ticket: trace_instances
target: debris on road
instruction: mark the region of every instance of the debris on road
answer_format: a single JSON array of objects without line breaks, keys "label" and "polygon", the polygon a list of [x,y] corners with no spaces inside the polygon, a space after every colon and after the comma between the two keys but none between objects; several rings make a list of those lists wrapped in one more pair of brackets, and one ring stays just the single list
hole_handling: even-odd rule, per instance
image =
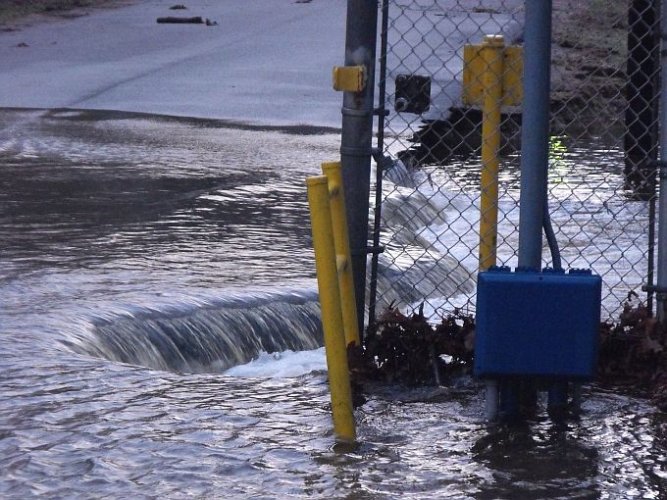
[{"label": "debris on road", "polygon": [[204,24],[207,26],[216,26],[218,23],[207,18],[204,18],[200,16],[188,17],[178,17],[169,16],[165,17],[161,17],[157,18],[157,23],[162,24]]}]

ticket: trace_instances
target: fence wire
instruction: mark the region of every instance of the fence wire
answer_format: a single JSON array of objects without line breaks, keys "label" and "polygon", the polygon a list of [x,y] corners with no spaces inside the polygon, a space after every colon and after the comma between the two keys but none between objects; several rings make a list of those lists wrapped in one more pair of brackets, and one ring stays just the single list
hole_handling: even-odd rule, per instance
[{"label": "fence wire", "polygon": [[[385,252],[373,258],[377,276],[376,310],[392,305],[413,308],[423,306],[427,314],[443,315],[457,307],[474,312],[475,278],[479,264],[481,108],[463,105],[463,46],[480,43],[485,35],[502,34],[507,45],[521,45],[524,25],[524,1],[515,0],[480,1],[448,0],[388,0],[382,3],[383,14],[379,108],[387,110],[379,118],[378,151],[381,216],[375,243],[384,246]],[[603,277],[602,317],[615,317],[630,292],[646,298],[641,286],[651,284],[655,217],[655,166],[657,142],[659,12],[655,1],[554,0],[552,18],[551,105],[548,178],[549,209],[564,268],[588,268]],[[497,264],[516,267],[518,251],[521,107],[503,107],[498,212]],[[546,241],[543,254],[544,266],[552,265]]]}]

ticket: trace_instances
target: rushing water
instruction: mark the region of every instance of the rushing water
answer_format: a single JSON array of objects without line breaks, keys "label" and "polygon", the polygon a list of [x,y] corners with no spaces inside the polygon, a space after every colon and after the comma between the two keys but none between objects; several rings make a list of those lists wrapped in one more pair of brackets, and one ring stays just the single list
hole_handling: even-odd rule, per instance
[{"label": "rushing water", "polygon": [[[488,426],[484,421],[481,386],[471,380],[460,380],[453,387],[417,389],[371,388],[357,411],[359,442],[354,448],[337,449],[333,443],[316,299],[303,178],[318,173],[319,163],[337,157],[338,135],[326,131],[236,128],[209,122],[191,122],[104,113],[5,110],[0,113],[0,294],[0,496],[5,497],[247,497],[454,498],[667,498],[666,418],[642,400],[594,389],[586,390],[582,418],[558,426],[541,413],[521,427]],[[385,279],[401,281],[396,269],[384,272]],[[469,276],[453,273],[453,278],[465,283]]]}]

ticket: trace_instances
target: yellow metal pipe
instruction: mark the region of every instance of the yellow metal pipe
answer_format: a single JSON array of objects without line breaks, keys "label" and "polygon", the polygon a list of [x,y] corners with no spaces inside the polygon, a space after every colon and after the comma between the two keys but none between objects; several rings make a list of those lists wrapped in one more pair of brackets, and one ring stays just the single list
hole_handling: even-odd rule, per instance
[{"label": "yellow metal pipe", "polygon": [[351,260],[346,211],[341,166],[341,162],[324,162],[321,167],[328,180],[329,197],[338,275],[338,280],[346,345],[353,343],[357,345],[360,343],[353,275]]},{"label": "yellow metal pipe", "polygon": [[320,304],[332,405],[334,431],[338,439],[351,441],[355,439],[355,429],[347,355],[344,335],[333,232],[329,198],[328,180],[326,176],[318,176],[306,179],[311,220],[311,225],[316,264]]},{"label": "yellow metal pipe", "polygon": [[484,270],[496,264],[497,229],[498,209],[498,175],[499,161],[501,109],[503,97],[504,45],[504,37],[497,35],[485,36],[480,54],[483,61],[485,70],[482,77],[482,83],[484,87],[482,109],[482,160],[481,183],[479,269]]}]

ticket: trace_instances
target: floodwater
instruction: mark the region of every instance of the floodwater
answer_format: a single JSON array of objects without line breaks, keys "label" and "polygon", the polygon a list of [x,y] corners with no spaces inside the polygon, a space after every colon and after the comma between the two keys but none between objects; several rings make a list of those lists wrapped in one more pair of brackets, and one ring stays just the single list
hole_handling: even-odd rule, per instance
[{"label": "floodwater", "polygon": [[[645,400],[587,387],[581,418],[557,425],[542,412],[522,426],[491,426],[483,421],[483,392],[478,382],[463,379],[446,388],[368,388],[366,402],[356,410],[359,438],[356,447],[334,447],[319,327],[304,178],[318,173],[319,163],[338,157],[338,135],[327,131],[232,128],[223,124],[96,112],[4,110],[0,114],[0,294],[0,496],[7,498],[46,497],[182,498],[186,497],[455,498],[667,498],[667,419]],[[261,354],[258,362],[241,365]]]}]

